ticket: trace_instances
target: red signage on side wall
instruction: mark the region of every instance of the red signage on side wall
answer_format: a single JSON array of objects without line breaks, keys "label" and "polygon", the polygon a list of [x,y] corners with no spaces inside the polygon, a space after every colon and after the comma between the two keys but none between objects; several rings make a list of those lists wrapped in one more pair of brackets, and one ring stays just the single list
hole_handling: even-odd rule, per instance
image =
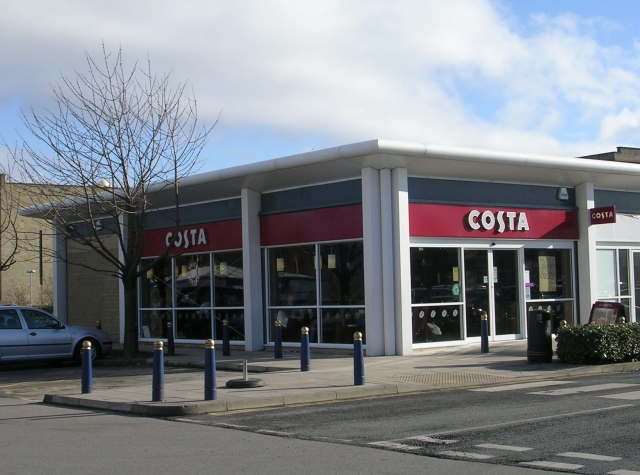
[{"label": "red signage on side wall", "polygon": [[410,236],[419,237],[451,237],[474,238],[503,239],[564,239],[577,240],[579,235],[577,210],[559,210],[506,208],[475,206],[463,206],[409,203]]},{"label": "red signage on side wall", "polygon": [[[241,220],[234,220],[180,227],[170,254],[186,254],[242,248],[242,225]],[[145,236],[145,245],[143,253],[143,257],[157,256],[163,253],[173,236],[176,228],[167,228],[158,230],[146,231]]]},{"label": "red signage on side wall", "polygon": [[267,246],[350,239],[359,239],[363,237],[362,210],[362,205],[350,205],[345,206],[261,216],[261,245]]}]

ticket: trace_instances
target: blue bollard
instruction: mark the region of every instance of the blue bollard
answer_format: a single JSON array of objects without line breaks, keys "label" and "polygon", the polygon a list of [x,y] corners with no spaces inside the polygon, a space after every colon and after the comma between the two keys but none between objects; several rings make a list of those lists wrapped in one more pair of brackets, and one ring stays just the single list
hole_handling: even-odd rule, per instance
[{"label": "blue bollard", "polygon": [[82,366],[81,393],[84,394],[88,394],[92,393],[92,375],[91,346],[91,342],[85,340],[82,344],[81,356]]},{"label": "blue bollard", "polygon": [[310,371],[310,359],[309,336],[309,327],[302,327],[301,332],[301,371]]},{"label": "blue bollard", "polygon": [[282,334],[281,321],[276,319],[275,324],[275,338],[274,355],[275,359],[283,359],[282,340]]},{"label": "blue bollard", "polygon": [[488,332],[488,317],[486,312],[482,310],[481,317],[481,353],[489,353]]},{"label": "blue bollard", "polygon": [[362,333],[360,332],[355,332],[354,335],[354,385],[365,385],[364,364]]},{"label": "blue bollard", "polygon": [[223,329],[222,327],[223,333],[223,344],[222,355],[225,356],[230,356],[230,336],[229,331],[228,320],[224,318],[223,323]]},{"label": "blue bollard", "polygon": [[175,355],[175,342],[173,329],[171,321],[167,321],[167,332],[168,346],[167,351],[168,349],[168,355],[172,356]]},{"label": "blue bollard", "polygon": [[205,344],[205,370],[204,393],[204,400],[217,400],[216,364],[215,366],[215,349],[214,340],[208,339]]},{"label": "blue bollard", "polygon": [[154,343],[153,366],[152,389],[152,402],[164,401],[164,370],[163,347],[163,341],[157,341]]}]

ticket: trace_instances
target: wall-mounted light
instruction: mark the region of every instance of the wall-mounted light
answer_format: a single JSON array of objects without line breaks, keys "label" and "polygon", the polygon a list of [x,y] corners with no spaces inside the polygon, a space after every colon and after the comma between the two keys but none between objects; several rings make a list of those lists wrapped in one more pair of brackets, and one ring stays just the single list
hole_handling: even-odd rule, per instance
[{"label": "wall-mounted light", "polygon": [[334,254],[329,254],[328,257],[328,268],[331,269],[335,269],[336,267],[336,255]]},{"label": "wall-mounted light", "polygon": [[277,272],[283,272],[285,268],[284,259],[285,258],[277,258],[276,261]]},{"label": "wall-mounted light", "polygon": [[566,187],[560,187],[558,190],[557,199],[560,200],[565,201],[569,199],[569,196],[568,191]]}]

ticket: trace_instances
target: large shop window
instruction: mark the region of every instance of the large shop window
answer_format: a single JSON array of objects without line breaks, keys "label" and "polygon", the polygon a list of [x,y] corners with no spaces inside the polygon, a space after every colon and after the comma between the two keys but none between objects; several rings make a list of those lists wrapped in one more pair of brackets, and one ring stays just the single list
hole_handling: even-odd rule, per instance
[{"label": "large shop window", "polygon": [[574,296],[572,272],[572,252],[568,249],[524,249],[525,267],[525,294],[527,313],[536,310],[543,310],[551,313],[552,323],[552,331],[556,334],[560,321],[565,320],[570,324],[575,322],[574,315]]},{"label": "large shop window", "polygon": [[361,241],[317,244],[273,248],[267,249],[268,295],[268,310],[270,326],[270,341],[273,341],[276,320],[280,321],[284,342],[301,342],[301,327],[309,327],[309,339],[311,343],[328,344],[353,344],[353,332],[360,331],[366,339],[365,327],[363,246]]},{"label": "large shop window", "polygon": [[[623,308],[622,314],[628,321],[632,321],[635,317],[631,311],[631,297],[629,257],[630,253],[628,249],[599,249],[597,252],[597,268],[598,300],[616,302],[621,303]],[[634,265],[634,270],[637,274],[638,267]],[[637,275],[634,281],[638,282]]]},{"label": "large shop window", "polygon": [[463,339],[463,324],[462,297],[460,281],[460,251],[456,248],[414,248],[410,252],[411,259],[412,285],[411,295],[412,304],[413,343],[425,343],[437,341],[450,341]]},{"label": "large shop window", "polygon": [[169,258],[157,263],[140,281],[140,338],[167,338],[167,323],[172,321],[176,339],[191,340],[205,340],[211,338],[221,340],[222,336],[223,320],[227,320],[230,331],[230,340],[244,341],[244,313],[242,251],[232,251],[228,252],[196,254]]}]

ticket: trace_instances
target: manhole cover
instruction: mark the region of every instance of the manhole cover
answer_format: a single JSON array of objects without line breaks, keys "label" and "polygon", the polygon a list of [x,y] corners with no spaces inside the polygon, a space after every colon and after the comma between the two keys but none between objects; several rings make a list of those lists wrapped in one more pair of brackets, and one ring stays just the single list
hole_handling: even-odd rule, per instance
[{"label": "manhole cover", "polygon": [[395,375],[389,378],[398,381],[437,386],[444,386],[462,384],[479,383],[510,380],[513,378],[502,376],[476,373],[458,372],[442,372],[440,373],[431,373],[412,375]]}]

